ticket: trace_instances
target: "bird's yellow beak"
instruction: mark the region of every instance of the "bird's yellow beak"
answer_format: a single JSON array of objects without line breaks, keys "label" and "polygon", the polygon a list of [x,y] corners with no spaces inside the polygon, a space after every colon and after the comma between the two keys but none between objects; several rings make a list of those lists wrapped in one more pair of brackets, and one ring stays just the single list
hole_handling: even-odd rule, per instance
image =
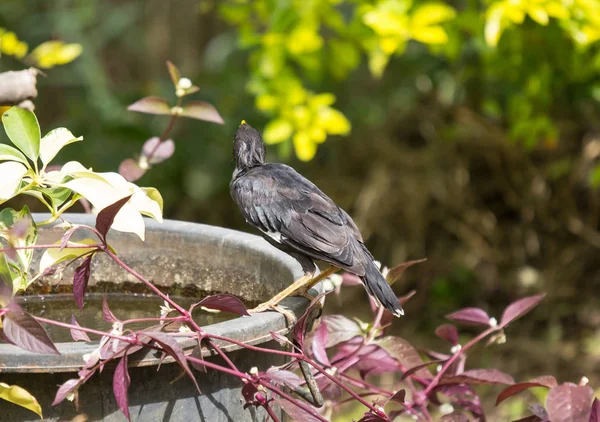
[{"label": "bird's yellow beak", "polygon": [[240,124],[240,126],[242,126],[247,124],[245,120],[242,120]]}]

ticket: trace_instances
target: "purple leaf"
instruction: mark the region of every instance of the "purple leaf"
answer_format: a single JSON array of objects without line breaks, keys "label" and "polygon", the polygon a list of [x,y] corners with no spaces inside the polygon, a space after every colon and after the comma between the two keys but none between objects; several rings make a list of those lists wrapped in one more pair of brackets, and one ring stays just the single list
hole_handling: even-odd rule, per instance
[{"label": "purple leaf", "polygon": [[325,344],[326,349],[332,347],[338,344],[349,340],[357,336],[362,334],[362,331],[357,323],[341,315],[328,315],[323,317],[322,323],[327,329],[327,340]]},{"label": "purple leaf", "polygon": [[[409,370],[424,363],[416,349],[412,345],[402,338],[393,336],[387,336],[376,341],[375,343],[384,349],[390,356],[394,358],[408,370]],[[431,378],[432,376],[430,372],[425,368],[417,370],[417,375],[423,378]]]},{"label": "purple leaf", "polygon": [[256,386],[252,383],[248,382],[242,387],[242,391],[241,392],[246,402],[245,406],[244,404],[244,409],[245,409],[249,406],[251,406],[257,404],[255,397],[258,392],[258,390]]},{"label": "purple leaf", "polygon": [[119,167],[119,174],[125,178],[128,182],[133,182],[141,178],[145,174],[146,170],[141,168],[138,163],[138,162],[130,158],[122,161]]},{"label": "purple leaf", "polygon": [[157,164],[162,162],[168,159],[173,155],[175,150],[175,146],[174,142],[170,138],[160,143],[160,138],[156,137],[152,137],[145,142],[142,149],[142,156],[146,158],[149,164]]},{"label": "purple leaf", "polygon": [[186,372],[195,385],[199,393],[201,394],[201,392],[194,375],[188,365],[185,355],[181,346],[174,338],[159,332],[144,332],[144,335],[149,337],[159,344],[166,353],[174,358]]},{"label": "purple leaf", "polygon": [[469,370],[457,375],[443,375],[438,385],[459,384],[504,384],[511,385],[515,383],[513,377],[498,370],[494,369],[472,369],[474,370]]},{"label": "purple leaf", "polygon": [[546,398],[546,407],[548,415],[551,421],[582,422],[589,422],[590,418],[593,394],[593,390],[588,386],[578,386],[572,383],[564,383],[551,389]]},{"label": "purple leaf", "polygon": [[402,390],[397,391],[393,396],[389,398],[389,401],[395,401],[399,403],[404,403],[405,401],[406,396],[406,392],[404,389],[400,389]]},{"label": "purple leaf", "polygon": [[325,348],[328,340],[328,328],[325,324],[321,324],[317,329],[314,335],[311,347],[314,355],[317,360],[323,364],[327,366],[331,366],[327,353]]},{"label": "purple leaf", "polygon": [[395,372],[399,371],[398,361],[394,358],[384,349],[373,344],[361,347],[357,355],[348,355],[343,361],[343,366],[359,371],[361,378],[365,379],[367,376],[391,372]]},{"label": "purple leaf", "polygon": [[70,379],[68,380],[60,386],[57,392],[54,400],[51,406],[55,406],[59,404],[68,396],[76,390],[83,381],[83,380],[79,378],[77,379]]},{"label": "purple leaf", "polygon": [[362,284],[362,282],[358,276],[350,273],[344,272],[342,275],[342,284],[347,286],[360,285]]},{"label": "purple leaf", "polygon": [[296,421],[309,422],[316,422],[320,421],[318,414],[314,408],[309,412],[301,408],[287,400],[277,397],[273,400],[275,404],[280,406],[284,412],[290,416],[292,420]]},{"label": "purple leaf", "polygon": [[216,295],[208,296],[196,304],[196,306],[202,306],[211,309],[227,312],[236,313],[234,314],[249,316],[248,310],[242,301],[236,297],[232,295],[228,294],[218,294]]},{"label": "purple leaf", "polygon": [[[201,341],[199,338],[192,352],[191,356],[203,361],[204,359],[202,355],[202,346]],[[191,366],[198,371],[203,372],[207,372],[206,367],[206,366],[200,363],[194,361],[190,361]]]},{"label": "purple leaf", "polygon": [[414,260],[403,263],[389,270],[388,274],[386,275],[386,279],[390,285],[399,280],[406,269],[416,264],[421,263],[427,260],[427,258],[423,258],[425,259]]},{"label": "purple leaf", "polygon": [[457,385],[445,385],[435,389],[438,391],[449,397],[451,402],[454,406],[470,412],[474,416],[475,420],[485,421],[484,411],[483,411],[479,397],[475,392],[471,386],[464,384]]},{"label": "purple leaf", "polygon": [[291,344],[291,342],[284,336],[278,333],[271,331],[270,330],[270,334],[272,338],[276,341],[282,346],[286,345],[287,344]]},{"label": "purple leaf", "polygon": [[446,314],[446,318],[452,321],[460,323],[467,325],[479,325],[490,326],[490,317],[486,312],[481,309],[477,308],[465,308],[447,315]]},{"label": "purple leaf", "polygon": [[400,297],[399,298],[400,304],[404,306],[412,297],[416,295],[417,291],[415,290],[413,290],[411,291],[405,295]]},{"label": "purple leaf", "polygon": [[180,79],[181,78],[179,69],[170,61],[166,61],[167,65],[170,76],[174,86],[177,86]]},{"label": "purple leaf", "polygon": [[552,388],[558,385],[555,377],[551,376],[542,376],[531,380],[527,382],[518,383],[508,387],[499,394],[496,401],[496,405],[500,404],[503,401],[510,397],[530,388],[544,386],[542,387]]},{"label": "purple leaf", "polygon": [[67,245],[70,239],[75,232],[75,231],[80,227],[76,226],[67,230],[63,235],[61,239],[61,242],[59,251],[63,252],[62,251]]},{"label": "purple leaf", "polygon": [[469,422],[469,418],[465,415],[462,413],[456,412],[452,412],[452,413],[445,415],[444,416],[440,418],[440,422]]},{"label": "purple leaf", "polygon": [[363,416],[358,422],[387,422],[387,420],[378,415],[374,414],[370,412],[366,412]]},{"label": "purple leaf", "polygon": [[163,98],[155,96],[149,96],[143,98],[132,104],[128,106],[128,110],[133,111],[149,114],[164,115],[172,115],[172,110],[167,100]]},{"label": "purple leaf", "polygon": [[408,370],[403,374],[402,379],[403,380],[414,374],[422,368],[426,368],[426,367],[431,365],[444,363],[447,360],[434,360],[418,365]]},{"label": "purple leaf", "polygon": [[130,415],[128,407],[128,390],[131,380],[128,372],[127,361],[127,353],[121,359],[116,367],[113,378],[113,390],[116,401],[119,407],[127,419],[130,420]]},{"label": "purple leaf", "polygon": [[116,317],[112,312],[109,307],[106,296],[104,296],[102,306],[102,314],[103,320],[111,324],[119,321]]},{"label": "purple leaf", "polygon": [[[543,420],[537,416],[535,415],[531,415],[514,421],[512,422],[542,422]],[[547,420],[546,422],[548,422]]]},{"label": "purple leaf", "polygon": [[40,324],[30,315],[22,310],[18,305],[11,303],[8,307],[9,311],[5,313],[3,321],[3,328],[4,334],[9,341],[19,347],[34,353],[49,354],[60,354]]},{"label": "purple leaf", "polygon": [[108,232],[113,223],[115,217],[123,206],[128,202],[132,195],[130,195],[125,197],[106,207],[99,212],[96,218],[96,228],[105,240]]},{"label": "purple leaf", "polygon": [[301,351],[304,350],[304,342],[306,331],[306,327],[308,320],[313,314],[321,305],[319,300],[326,295],[331,292],[324,292],[314,297],[302,316],[298,320],[294,326],[292,333],[293,333],[293,337]]},{"label": "purple leaf", "polygon": [[90,266],[93,255],[89,255],[85,257],[83,263],[76,268],[74,272],[73,283],[73,292],[76,303],[79,309],[82,310],[83,306],[84,298],[88,283],[91,271]]},{"label": "purple leaf", "polygon": [[273,368],[269,368],[266,373],[266,377],[277,384],[287,386],[293,389],[300,387],[304,382],[304,380],[294,373],[290,371],[281,370]]},{"label": "purple leaf", "polygon": [[[72,337],[74,341],[78,341],[83,340],[81,341],[91,342],[91,340],[87,334],[86,332],[79,330],[74,329],[70,329],[70,332]],[[74,315],[72,315],[71,325],[80,326],[77,321]]]},{"label": "purple leaf", "polygon": [[545,297],[545,293],[540,295],[532,296],[521,299],[509,305],[505,310],[502,316],[500,324],[500,329],[527,313],[541,302],[541,300]]},{"label": "purple leaf", "polygon": [[549,418],[548,414],[546,410],[541,404],[537,403],[534,403],[528,406],[528,407],[531,412],[538,418],[541,420],[549,420]]},{"label": "purple leaf", "polygon": [[600,422],[600,402],[597,397],[595,398],[592,405],[590,418],[588,422]]},{"label": "purple leaf", "polygon": [[222,118],[218,112],[215,107],[208,103],[201,101],[191,101],[186,103],[183,107],[183,112],[180,114],[183,116],[200,120],[214,122],[214,123],[223,124],[224,122]]},{"label": "purple leaf", "polygon": [[449,342],[454,345],[458,345],[458,331],[454,325],[448,324],[444,324],[435,329],[435,333],[437,336],[448,341]]}]

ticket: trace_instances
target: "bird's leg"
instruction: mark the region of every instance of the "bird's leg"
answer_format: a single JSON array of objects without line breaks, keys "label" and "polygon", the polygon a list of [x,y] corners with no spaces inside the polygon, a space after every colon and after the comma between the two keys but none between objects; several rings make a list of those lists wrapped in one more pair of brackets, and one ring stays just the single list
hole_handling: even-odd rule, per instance
[{"label": "bird's leg", "polygon": [[340,269],[334,266],[331,266],[324,271],[313,277],[306,275],[298,279],[292,284],[269,300],[259,305],[250,311],[252,313],[262,312],[277,306],[281,301],[289,296],[303,296],[312,299],[312,296],[308,295],[308,290],[321,281]]},{"label": "bird's leg", "polygon": [[314,297],[308,294],[308,290],[309,290],[321,281],[340,270],[337,266],[330,265],[327,269],[320,273],[316,276],[312,277],[305,283],[297,287],[295,291],[290,294],[290,296],[302,296],[310,300]]},{"label": "bird's leg", "polygon": [[266,302],[262,303],[250,311],[250,313],[255,313],[262,312],[266,310],[270,309],[276,306],[284,299],[294,292],[309,281],[311,280],[311,276],[305,275],[297,280],[292,284]]}]

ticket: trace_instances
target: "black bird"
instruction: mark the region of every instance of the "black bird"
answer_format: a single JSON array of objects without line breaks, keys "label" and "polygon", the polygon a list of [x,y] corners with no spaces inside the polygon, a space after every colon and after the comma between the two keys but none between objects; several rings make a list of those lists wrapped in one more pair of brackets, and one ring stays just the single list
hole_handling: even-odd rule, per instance
[{"label": "black bird", "polygon": [[[374,262],[374,258],[365,246],[361,235],[352,218],[316,186],[289,166],[277,163],[265,163],[266,150],[260,133],[243,120],[234,137],[233,153],[236,166],[230,186],[230,193],[248,223],[260,230],[266,240],[274,246],[292,256],[300,263],[307,277],[314,275],[316,268],[314,260],[320,260],[360,276],[368,293],[396,316],[404,315],[400,302]],[[283,297],[279,296],[277,301],[268,303],[275,306]]]}]

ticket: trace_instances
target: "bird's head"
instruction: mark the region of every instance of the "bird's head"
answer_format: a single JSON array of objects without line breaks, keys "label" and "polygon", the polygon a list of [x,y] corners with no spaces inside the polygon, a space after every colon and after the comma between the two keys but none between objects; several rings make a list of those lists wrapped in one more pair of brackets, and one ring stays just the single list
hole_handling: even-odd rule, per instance
[{"label": "bird's head", "polygon": [[236,165],[236,169],[240,170],[245,170],[259,165],[264,164],[266,152],[264,144],[260,133],[249,125],[243,120],[240,125],[234,136],[234,141],[233,154]]}]

